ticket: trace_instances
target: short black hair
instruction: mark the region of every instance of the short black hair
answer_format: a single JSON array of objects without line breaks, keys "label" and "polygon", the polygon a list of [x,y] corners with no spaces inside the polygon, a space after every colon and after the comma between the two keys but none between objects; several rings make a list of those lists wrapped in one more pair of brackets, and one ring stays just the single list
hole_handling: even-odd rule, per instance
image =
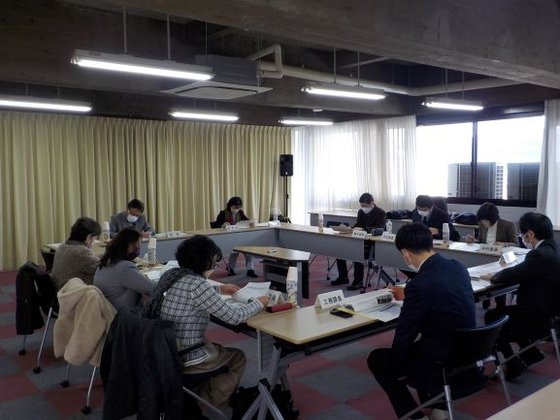
[{"label": "short black hair", "polygon": [[227,210],[231,210],[232,205],[233,206],[237,206],[241,207],[243,206],[243,202],[241,198],[236,196],[234,196],[229,199],[227,203]]},{"label": "short black hair", "polygon": [[546,215],[534,212],[529,212],[522,215],[519,221],[519,229],[522,234],[525,234],[529,230],[533,231],[535,235],[538,240],[542,240],[553,239],[554,232],[552,222]]},{"label": "short black hair", "polygon": [[176,253],[176,258],[180,267],[191,270],[200,275],[202,275],[206,270],[211,270],[215,262],[222,260],[222,253],[220,249],[209,237],[201,235],[195,235],[183,241],[178,247]]},{"label": "short black hair", "polygon": [[420,222],[416,222],[412,223],[406,224],[399,229],[396,235],[395,244],[398,250],[406,249],[415,254],[426,251],[430,251],[433,250],[433,237],[430,229]]},{"label": "short black hair", "polygon": [[144,203],[138,199],[137,198],[133,198],[135,199],[130,200],[127,205],[127,209],[138,209],[142,214],[144,211]]},{"label": "short black hair", "polygon": [[481,205],[477,212],[477,218],[479,221],[484,220],[488,220],[492,226],[495,224],[499,218],[499,211],[498,207],[494,204],[489,202],[486,202]]},{"label": "short black hair", "polygon": [[416,199],[416,207],[425,208],[430,208],[434,205],[433,200],[430,196],[426,195],[418,195]]},{"label": "short black hair", "polygon": [[136,244],[141,237],[140,233],[135,229],[131,227],[126,227],[117,233],[108,244],[105,252],[100,261],[99,267],[104,267],[110,264],[114,264],[122,260],[129,260],[129,253],[128,249],[130,244]]},{"label": "short black hair", "polygon": [[374,202],[374,198],[372,194],[368,193],[364,193],[360,196],[359,201],[359,203],[363,203],[370,204]]},{"label": "short black hair", "polygon": [[89,235],[99,236],[101,232],[101,227],[99,223],[95,220],[91,218],[87,217],[79,217],[72,226],[70,235],[69,240],[84,242]]}]

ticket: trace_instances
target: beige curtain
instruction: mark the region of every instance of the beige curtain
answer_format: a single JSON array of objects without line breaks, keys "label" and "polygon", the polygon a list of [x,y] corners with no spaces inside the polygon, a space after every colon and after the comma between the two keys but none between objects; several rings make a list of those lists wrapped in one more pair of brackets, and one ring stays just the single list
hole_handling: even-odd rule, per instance
[{"label": "beige curtain", "polygon": [[63,241],[68,235],[71,224],[79,216],[90,216],[100,221],[109,220],[111,215],[124,209],[128,200],[135,197],[145,201],[148,220],[158,232],[207,228],[230,196],[239,195],[244,199],[246,214],[266,221],[271,207],[281,207],[283,194],[278,165],[279,154],[290,153],[290,130],[284,128],[257,126],[137,120],[9,112],[0,112],[0,269],[13,269],[27,260],[41,261],[39,251],[42,244]]}]

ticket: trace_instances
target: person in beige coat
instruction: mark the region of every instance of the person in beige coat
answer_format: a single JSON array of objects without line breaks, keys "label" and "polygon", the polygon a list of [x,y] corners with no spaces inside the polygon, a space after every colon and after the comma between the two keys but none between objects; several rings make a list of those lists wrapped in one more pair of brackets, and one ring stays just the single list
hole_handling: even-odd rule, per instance
[{"label": "person in beige coat", "polygon": [[57,295],[59,303],[59,315],[54,326],[53,340],[55,357],[63,356],[66,361],[74,365],[80,365],[88,361],[92,366],[99,367],[105,339],[111,323],[117,312],[114,307],[110,304],[97,287],[90,285],[86,285],[80,278],[71,278],[62,288]]}]

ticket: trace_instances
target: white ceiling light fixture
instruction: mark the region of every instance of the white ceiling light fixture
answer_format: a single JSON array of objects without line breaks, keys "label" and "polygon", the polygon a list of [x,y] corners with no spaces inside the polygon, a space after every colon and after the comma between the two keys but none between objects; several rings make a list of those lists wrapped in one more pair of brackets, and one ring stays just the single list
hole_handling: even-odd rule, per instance
[{"label": "white ceiling light fixture", "polygon": [[76,50],[71,60],[73,64],[83,67],[109,71],[121,72],[176,79],[205,81],[212,79],[215,75],[210,67],[204,66],[185,64],[169,60],[159,60],[136,57],[125,54],[112,54],[100,52],[84,50]]},{"label": "white ceiling light fixture", "polygon": [[466,100],[462,99],[440,98],[426,98],[422,105],[432,108],[462,111],[480,111],[484,109],[484,106],[479,102]]},{"label": "white ceiling light fixture", "polygon": [[282,124],[292,126],[329,126],[333,124],[332,120],[324,118],[304,117],[292,117],[286,116],[278,121]]},{"label": "white ceiling light fixture", "polygon": [[310,94],[354,99],[367,100],[380,100],[386,97],[385,93],[381,90],[364,88],[359,86],[354,87],[331,84],[326,84],[324,85],[309,85],[302,88],[302,91]]},{"label": "white ceiling light fixture", "polygon": [[0,95],[0,107],[10,108],[31,109],[51,111],[86,113],[91,111],[92,107],[90,103],[52,98],[54,99],[36,97],[24,96]]},{"label": "white ceiling light fixture", "polygon": [[239,118],[237,114],[233,113],[214,111],[179,109],[173,109],[169,114],[174,118],[178,119],[195,120],[207,121],[222,122],[236,122]]}]

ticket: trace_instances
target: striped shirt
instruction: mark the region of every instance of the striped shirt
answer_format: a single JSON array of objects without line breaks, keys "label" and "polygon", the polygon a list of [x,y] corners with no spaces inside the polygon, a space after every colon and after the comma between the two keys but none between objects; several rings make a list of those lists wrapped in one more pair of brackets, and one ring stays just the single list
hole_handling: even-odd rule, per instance
[{"label": "striped shirt", "polygon": [[[246,304],[227,302],[221,297],[216,288],[211,286],[204,277],[197,275],[193,273],[183,276],[167,290],[162,304],[160,318],[174,322],[177,343],[179,351],[205,342],[205,331],[212,315],[229,324],[236,325],[241,324],[264,308],[259,299]],[[209,357],[209,353],[202,347],[185,354],[182,358],[184,367],[201,363]],[[163,274],[161,281],[167,276],[181,274],[180,270],[171,270]]]}]

